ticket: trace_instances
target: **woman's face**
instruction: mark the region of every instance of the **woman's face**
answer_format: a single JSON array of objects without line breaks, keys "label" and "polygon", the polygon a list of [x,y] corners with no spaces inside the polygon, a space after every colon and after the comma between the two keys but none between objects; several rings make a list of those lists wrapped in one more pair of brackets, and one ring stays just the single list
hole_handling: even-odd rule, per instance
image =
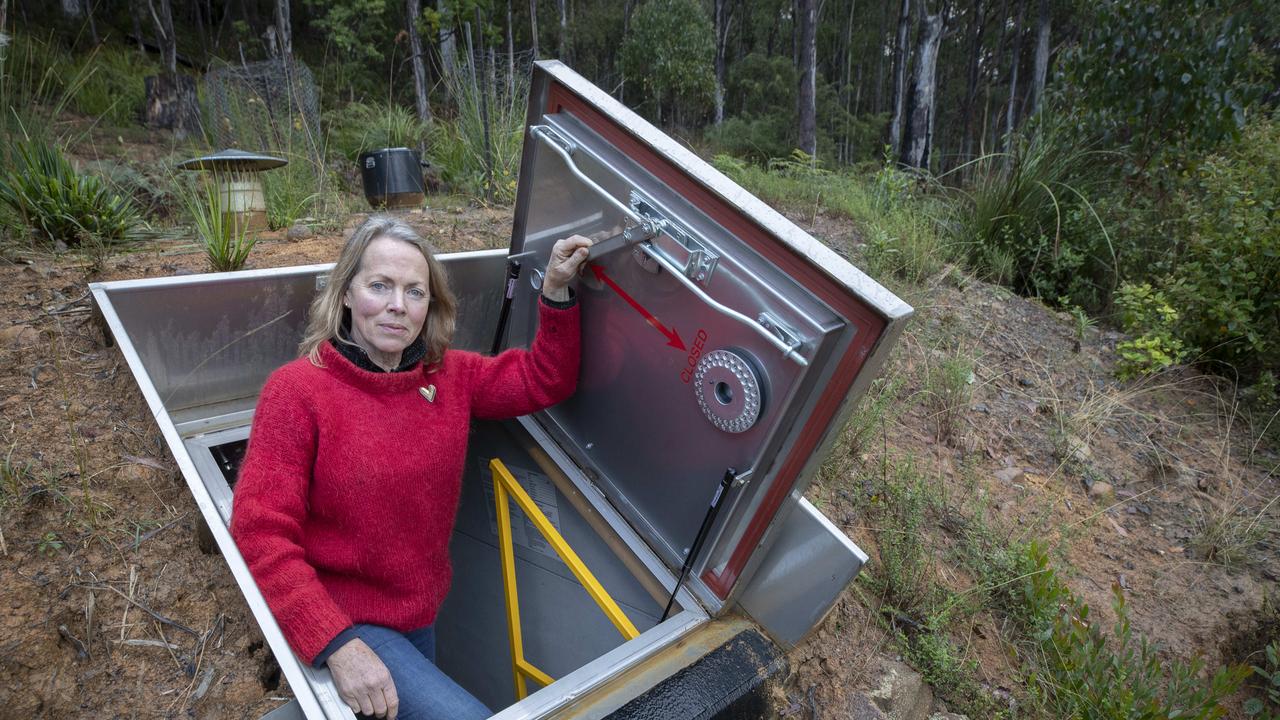
[{"label": "woman's face", "polygon": [[351,312],[351,339],[363,348],[375,363],[391,370],[399,364],[402,351],[417,338],[426,320],[430,298],[428,262],[418,248],[406,242],[386,237],[379,237],[372,240],[364,252],[359,267],[344,297],[344,304]]}]

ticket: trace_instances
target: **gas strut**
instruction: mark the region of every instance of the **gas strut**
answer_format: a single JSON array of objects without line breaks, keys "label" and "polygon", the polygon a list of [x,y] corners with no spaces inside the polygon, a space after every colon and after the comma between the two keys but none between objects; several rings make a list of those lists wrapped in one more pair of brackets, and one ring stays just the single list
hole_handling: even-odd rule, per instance
[{"label": "gas strut", "polygon": [[665,621],[674,604],[678,592],[694,563],[696,558],[699,553],[709,531],[715,520],[725,495],[725,491],[730,487],[737,476],[735,468],[728,468],[725,473],[714,494],[707,512],[699,529],[684,563],[671,596],[661,617],[660,622]]},{"label": "gas strut", "polygon": [[517,258],[531,253],[523,253],[508,258],[507,265],[506,282],[504,298],[501,307],[497,327],[491,349],[491,355],[496,355],[499,350],[515,292],[516,284],[521,271],[521,263]]}]

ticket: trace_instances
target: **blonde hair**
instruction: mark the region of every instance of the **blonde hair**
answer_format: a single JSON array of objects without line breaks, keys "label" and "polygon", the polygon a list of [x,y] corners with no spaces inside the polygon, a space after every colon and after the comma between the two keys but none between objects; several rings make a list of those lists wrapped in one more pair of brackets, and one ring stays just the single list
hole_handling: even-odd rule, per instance
[{"label": "blonde hair", "polygon": [[370,217],[355,230],[346,242],[325,286],[312,302],[304,338],[300,344],[300,355],[307,356],[314,365],[322,367],[320,347],[331,339],[349,343],[340,334],[347,312],[343,301],[353,279],[359,271],[364,253],[373,240],[384,237],[408,243],[421,251],[428,264],[430,303],[426,322],[420,334],[426,345],[424,366],[440,363],[451,341],[456,322],[456,300],[449,286],[447,274],[430,244],[405,222],[388,215],[378,214]]}]

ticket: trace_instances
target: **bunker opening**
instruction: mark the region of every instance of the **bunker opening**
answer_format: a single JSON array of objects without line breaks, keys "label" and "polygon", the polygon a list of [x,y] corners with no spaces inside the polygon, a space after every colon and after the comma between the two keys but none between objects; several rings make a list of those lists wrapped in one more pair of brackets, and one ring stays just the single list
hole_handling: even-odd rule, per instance
[{"label": "bunker opening", "polygon": [[[510,248],[440,255],[459,304],[452,348],[484,353],[531,345],[537,329],[540,275],[556,239],[575,233],[593,237],[589,272],[577,283],[582,335],[581,369],[574,394],[556,406],[511,421],[473,421],[451,545],[453,585],[435,621],[438,665],[502,718],[604,717],[678,683],[698,683],[686,693],[724,707],[777,668],[769,651],[792,646],[818,625],[867,557],[802,495],[899,333],[912,308],[562,64],[535,63]],[[351,719],[326,670],[309,667],[294,657],[227,529],[259,391],[270,373],[297,357],[310,302],[328,280],[329,264],[206,275],[120,281],[90,286],[107,334],[117,341],[216,542],[296,696],[272,716]],[[743,677],[683,671],[729,647],[755,648]],[[689,705],[669,717],[704,717],[705,709]]]}]

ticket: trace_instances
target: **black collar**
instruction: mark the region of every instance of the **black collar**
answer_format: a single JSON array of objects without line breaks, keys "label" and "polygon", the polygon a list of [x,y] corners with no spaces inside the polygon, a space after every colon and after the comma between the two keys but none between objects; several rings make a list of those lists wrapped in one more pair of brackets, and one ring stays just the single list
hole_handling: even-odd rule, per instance
[{"label": "black collar", "polygon": [[[360,369],[372,372],[388,372],[371,360],[366,351],[360,346],[349,339],[349,320],[343,322],[342,330],[339,338],[331,338],[330,342],[336,350],[354,365]],[[402,351],[400,364],[390,372],[403,372],[414,368],[426,356],[426,345],[420,334],[411,344]]]}]

